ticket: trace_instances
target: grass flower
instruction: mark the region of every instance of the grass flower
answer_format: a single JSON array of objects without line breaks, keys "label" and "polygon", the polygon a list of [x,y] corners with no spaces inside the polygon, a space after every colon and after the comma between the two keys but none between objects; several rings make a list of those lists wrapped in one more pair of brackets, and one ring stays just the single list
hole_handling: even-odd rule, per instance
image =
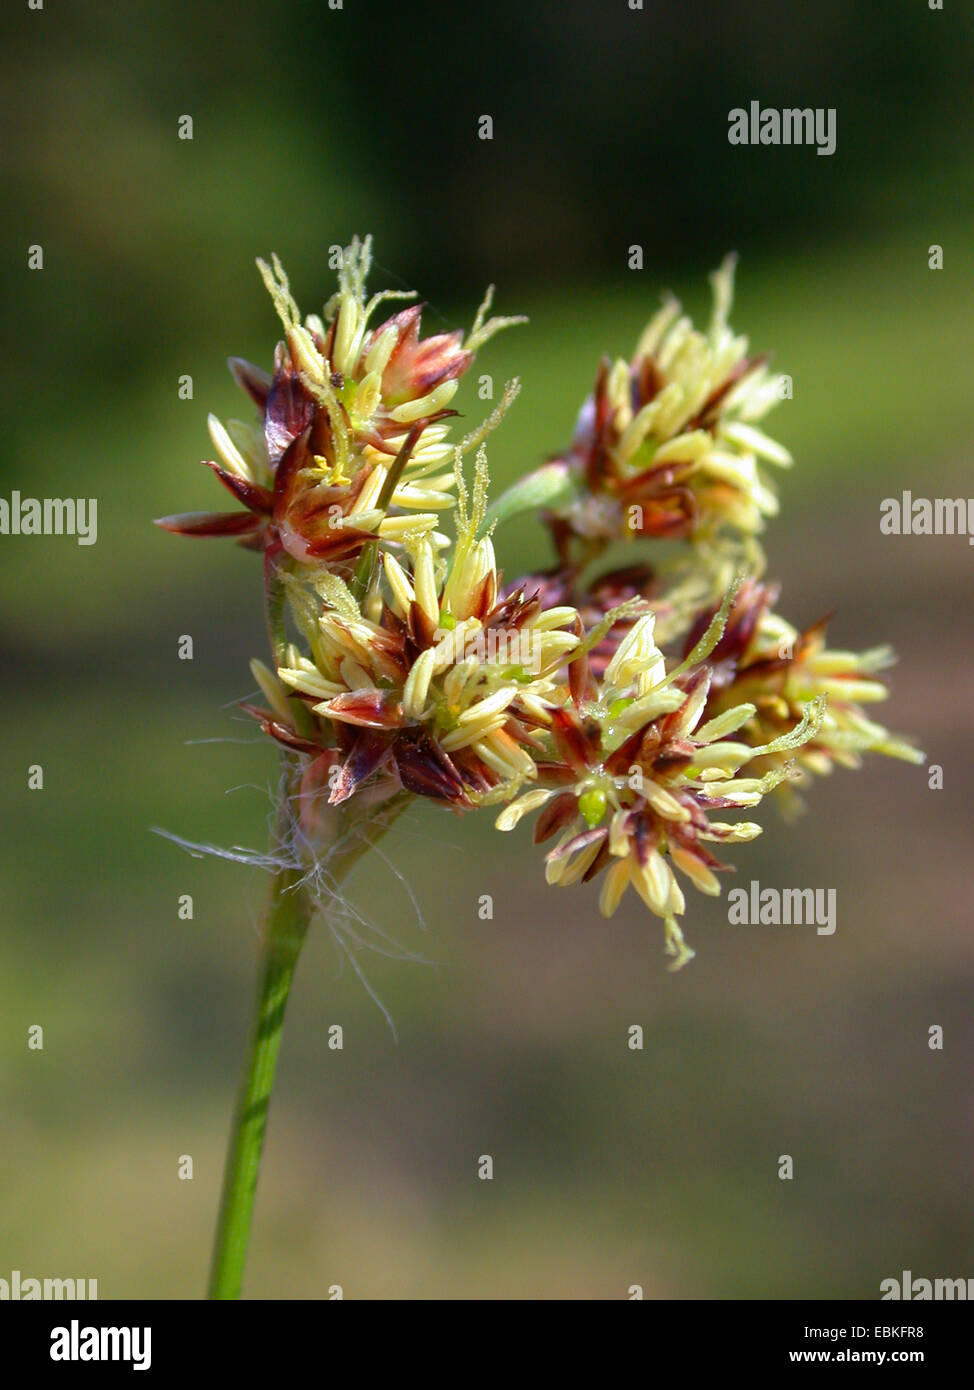
[{"label": "grass flower", "polygon": [[668,297],[642,333],[631,360],[602,361],[592,393],[582,408],[570,448],[549,469],[561,470],[567,496],[552,508],[549,523],[561,561],[592,558],[619,538],[677,538],[712,547],[738,537],[755,538],[779,506],[766,466],[787,467],[792,461],[788,451],[756,426],[781,397],[781,378],[771,373],[765,357],[749,355],[747,338],[735,335],[727,322],[733,295],[734,259],[729,257],[711,279],[715,304],[707,332],[697,331],[674,298]]},{"label": "grass flower", "polygon": [[[739,591],[724,632],[713,653],[714,675],[706,711],[709,718],[718,718],[743,701],[753,706],[753,714],[741,730],[739,738],[755,747],[759,769],[768,770],[780,764],[781,754],[768,751],[767,746],[793,726],[812,701],[825,701],[825,713],[814,735],[796,751],[796,776],[779,790],[791,810],[799,809],[798,789],[809,784],[812,775],[827,775],[835,765],[857,770],[865,753],[879,753],[919,765],[925,756],[907,740],[895,735],[867,715],[863,707],[887,700],[890,691],[879,675],[895,661],[890,648],[882,646],[858,653],[830,649],[826,642],[827,616],[801,632],[773,611],[779,587],[750,581]],[[705,612],[686,640],[691,645],[710,618]]]},{"label": "grass flower", "polygon": [[[310,315],[302,319],[279,261],[257,263],[286,333],[276,349],[272,376],[237,357],[230,360],[231,373],[260,413],[257,430],[237,420],[226,426],[210,415],[209,429],[217,460],[204,460],[245,511],[178,514],[157,521],[164,529],[184,535],[234,535],[250,548],[280,547],[300,562],[347,558],[360,552],[366,541],[395,533],[397,511],[434,513],[409,524],[435,525],[435,512],[451,505],[453,446],[449,440],[450,403],[477,350],[502,328],[524,321],[519,318],[486,318],[494,291],[489,290],[468,336],[456,331],[420,339],[422,305],[409,306],[372,329],[369,320],[384,301],[413,297],[410,292],[384,291],[366,299],[365,282],[371,266],[371,240],[353,241],[343,254],[338,290],[325,307],[324,316]],[[392,484],[381,511],[375,503]]]},{"label": "grass flower", "polygon": [[[868,717],[864,709],[886,697],[887,648],[856,654],[827,648],[824,620],[801,633],[773,612],[778,589],[760,581],[764,563],[756,538],[778,505],[766,468],[790,464],[790,455],[756,425],[779,397],[779,381],[729,326],[734,261],[713,275],[714,311],[703,334],[668,299],[643,333],[631,361],[603,363],[568,452],[526,475],[491,506],[484,441],[518,394],[514,380],[491,416],[459,441],[451,438],[457,385],[488,338],[517,319],[489,318],[489,292],[468,335],[455,331],[421,337],[422,305],[411,305],[374,324],[377,309],[400,292],[365,293],[372,247],[354,239],[342,257],[338,288],[321,315],[301,316],[278,260],[259,267],[285,330],[269,373],[233,358],[231,372],[257,411],[256,426],[210,418],[211,468],[239,505],[236,511],[163,517],[164,529],[187,535],[230,535],[262,553],[270,659],[251,663],[259,694],[243,705],[281,752],[281,776],[272,849],[258,860],[272,876],[260,933],[258,1003],[228,1156],[210,1287],[213,1298],[239,1297],[264,1130],[289,988],[314,913],[331,913],[343,878],[417,798],[464,813],[492,806],[501,831],[532,815],[549,885],[562,888],[599,878],[601,912],[612,915],[631,886],[662,927],[673,969],[692,957],[683,935],[687,883],[708,896],[720,892],[720,846],[745,843],[761,832],[752,815],[765,796],[876,751],[916,763],[923,755]],[[505,584],[494,536],[508,517],[527,510],[542,513],[554,542],[556,565]],[[605,564],[609,545],[624,538],[640,548],[628,564]],[[679,564],[661,563],[653,542],[681,540]],[[469,489],[462,460],[472,452],[476,459]]]},{"label": "grass flower", "polygon": [[291,610],[305,645],[290,644],[267,708],[254,710],[266,731],[285,746],[314,759],[304,789],[327,786],[330,804],[342,804],[370,779],[393,779],[402,790],[467,808],[473,795],[536,776],[537,730],[550,722],[549,710],[558,671],[579,640],[570,629],[578,619],[571,606],[544,607],[538,597],[519,590],[501,597],[491,537],[478,535],[486,509],[487,465],[482,446],[470,501],[457,457],[456,543],[446,560],[429,534],[411,531],[402,539],[402,559],[386,549],[377,578],[362,602],[335,573],[296,577],[287,584]]},{"label": "grass flower", "polygon": [[[708,844],[747,841],[760,833],[760,825],[710,820],[712,810],[750,810],[792,771],[786,754],[813,739],[821,723],[824,700],[813,700],[804,714],[763,749],[731,738],[754,714],[754,705],[743,703],[703,722],[714,671],[705,661],[717,643],[727,615],[727,606],[715,616],[685,661],[670,670],[654,639],[654,614],[641,616],[626,634],[599,680],[587,668],[584,642],[571,665],[571,700],[554,712],[550,728],[556,760],[539,764],[539,780],[552,788],[532,792],[505,808],[497,819],[498,829],[511,830],[526,811],[540,811],[535,828],[536,844],[559,835],[546,857],[546,881],[561,887],[602,876],[600,911],[612,916],[630,884],[665,926],[665,947],[677,969],[693,956],[676,920],[685,913],[685,898],[676,870],[704,894],[719,894],[718,872],[723,868]],[[759,756],[783,759],[763,775],[740,775]]]}]

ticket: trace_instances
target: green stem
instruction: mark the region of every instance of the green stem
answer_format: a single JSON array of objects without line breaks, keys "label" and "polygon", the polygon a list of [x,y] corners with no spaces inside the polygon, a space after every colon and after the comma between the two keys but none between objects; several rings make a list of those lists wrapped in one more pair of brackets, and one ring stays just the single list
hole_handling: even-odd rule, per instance
[{"label": "green stem", "polygon": [[282,869],[274,875],[263,922],[255,1016],[226,1160],[222,1197],[214,1247],[209,1288],[210,1299],[228,1300],[240,1297],[268,1111],[282,1035],[285,1012],[294,973],[313,910],[298,869]]},{"label": "green stem", "polygon": [[[296,967],[315,908],[301,867],[280,868],[273,877],[261,926],[258,980],[254,1020],[226,1158],[221,1203],[214,1245],[208,1296],[215,1300],[232,1300],[240,1297],[257,1187],[261,1154],[288,998]],[[326,859],[328,874],[336,887],[405,809],[407,797],[397,797],[369,810],[367,821],[371,835],[352,834],[349,822],[335,832],[335,844]],[[287,777],[282,788],[275,845],[282,846],[288,818]]]}]

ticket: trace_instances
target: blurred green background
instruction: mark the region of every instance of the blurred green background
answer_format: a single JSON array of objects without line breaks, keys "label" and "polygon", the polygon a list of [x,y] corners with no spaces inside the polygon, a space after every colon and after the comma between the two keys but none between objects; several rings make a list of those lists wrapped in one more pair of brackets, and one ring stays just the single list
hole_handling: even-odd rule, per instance
[{"label": "blurred green background", "polygon": [[[99,498],[99,540],[0,537],[4,834],[0,843],[0,1274],[97,1278],[101,1297],[197,1298],[203,1289],[225,1140],[250,1002],[259,872],[185,854],[149,827],[221,844],[262,846],[275,758],[234,711],[262,642],[256,558],[225,542],[191,542],[153,530],[151,516],[224,504],[207,469],[206,413],[245,414],[223,362],[231,351],[268,364],[278,329],[252,261],[276,249],[306,311],[332,293],[326,247],[372,230],[380,285],[419,287],[427,332],[467,322],[486,281],[497,281],[497,309],[532,317],[485,350],[477,370],[523,377],[524,392],[490,451],[497,486],[565,443],[602,352],[626,353],[666,287],[706,314],[706,274],[731,247],[741,252],[735,322],[795,383],[768,425],[797,455],[766,545],[789,618],[804,624],[837,607],[832,638],[841,647],[892,641],[901,655],[884,717],[944,767],[944,790],[928,790],[926,769],[877,762],[817,785],[807,818],[790,828],[767,806],[763,839],[735,854],[741,881],[838,889],[838,932],[727,926],[725,903],[695,899],[686,924],[698,958],[677,977],[664,973],[660,929],[633,900],[606,924],[590,890],[548,890],[527,830],[503,838],[482,818],[415,809],[350,885],[357,907],[430,964],[359,956],[398,1029],[399,1043],[323,929],[313,935],[295,989],[269,1131],[246,1293],[254,1297],[442,1297],[651,1297],[877,1297],[885,1276],[973,1276],[970,865],[972,554],[962,537],[881,538],[878,505],[885,496],[970,494],[973,172],[970,10],[913,0],[734,5],[475,3],[454,7],[303,3],[49,3],[5,12],[2,490]],[[836,107],[838,152],[728,146],[727,110],[749,103]],[[548,559],[541,531],[521,521],[500,537],[508,574]],[[27,765],[44,765],[44,791],[27,791]],[[44,271],[26,270],[30,244],[44,245]],[[179,635],[194,636],[195,660],[177,660]],[[469,381],[459,402],[472,417],[482,410]],[[645,247],[645,270],[626,268],[631,244]],[[494,1181],[476,1179],[482,1153],[494,1156]],[[494,894],[494,921],[478,920],[482,892]],[[493,115],[494,141],[476,139],[481,114]],[[25,1046],[33,1024],[45,1028],[43,1052]],[[927,269],[932,243],[944,246],[944,270]],[[794,1156],[794,1181],[776,1177],[783,1153]],[[644,1051],[627,1048],[631,1024],[645,1029]],[[176,918],[184,893],[194,896],[194,921]],[[333,1023],[344,1026],[344,1051],[326,1046]],[[176,138],[182,114],[194,117],[193,141]],[[193,1181],[176,1178],[182,1154],[194,1157]],[[944,1027],[943,1052],[926,1045],[933,1024]]]}]

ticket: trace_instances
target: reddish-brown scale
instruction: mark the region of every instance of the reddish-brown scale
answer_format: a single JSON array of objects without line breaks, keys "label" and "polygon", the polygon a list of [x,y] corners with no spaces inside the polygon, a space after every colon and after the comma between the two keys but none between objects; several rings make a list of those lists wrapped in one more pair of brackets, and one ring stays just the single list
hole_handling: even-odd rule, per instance
[{"label": "reddish-brown scale", "polygon": [[220,513],[208,512],[195,512],[174,515],[156,519],[155,524],[163,529],[176,534],[199,536],[240,535],[257,530],[262,525],[259,517],[247,512]]},{"label": "reddish-brown scale", "polygon": [[607,839],[609,833],[607,827],[601,826],[580,832],[564,843],[551,849],[545,856],[546,862],[554,862],[575,854],[587,848],[593,844]]},{"label": "reddish-brown scale", "polygon": [[248,394],[263,416],[272,383],[270,374],[258,367],[239,357],[229,357],[228,362],[229,368],[237,385]]},{"label": "reddish-brown scale", "polygon": [[269,462],[275,468],[291,444],[308,430],[317,408],[315,401],[301,381],[295,369],[288,363],[275,377],[267,398],[264,426],[265,441]]},{"label": "reddish-brown scale", "polygon": [[427,735],[421,734],[410,739],[397,739],[392,750],[402,786],[408,791],[465,806],[471,804],[459,771],[447,754]]},{"label": "reddish-brown scale", "polygon": [[339,805],[351,797],[363,782],[376,771],[387,757],[390,751],[388,737],[369,730],[363,730],[357,733],[328,799],[330,804]]},{"label": "reddish-brown scale", "polygon": [[401,702],[393,692],[376,691],[357,691],[340,694],[327,701],[325,710],[320,711],[328,717],[354,725],[379,729],[391,729],[403,726],[405,722]]},{"label": "reddish-brown scale", "polygon": [[204,465],[213,470],[219,479],[237,499],[253,512],[269,516],[273,508],[273,495],[268,489],[250,481],[239,477],[229,472],[215,461],[203,460]]},{"label": "reddish-brown scale", "polygon": [[546,804],[537,818],[534,829],[534,843],[540,844],[572,823],[577,814],[578,799],[573,792],[562,792]]}]

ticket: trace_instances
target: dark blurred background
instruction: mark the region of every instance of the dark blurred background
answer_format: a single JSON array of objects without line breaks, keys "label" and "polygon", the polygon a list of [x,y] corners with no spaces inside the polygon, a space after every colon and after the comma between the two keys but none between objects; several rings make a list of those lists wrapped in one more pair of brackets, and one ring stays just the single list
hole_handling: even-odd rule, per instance
[{"label": "dark blurred background", "polygon": [[[705,274],[732,248],[742,253],[733,323],[794,379],[794,395],[767,422],[797,456],[766,544],[788,616],[803,624],[836,607],[835,645],[895,644],[901,657],[884,717],[944,767],[944,790],[929,790],[926,769],[876,762],[819,784],[798,827],[764,807],[765,837],[735,854],[741,881],[837,888],[838,932],[727,926],[725,902],[691,901],[686,928],[699,956],[676,978],[664,972],[659,928],[633,900],[607,925],[586,889],[557,896],[525,831],[504,839],[482,818],[415,810],[349,886],[358,908],[430,964],[358,957],[397,1026],[399,1042],[322,929],[301,962],[271,1119],[247,1288],[250,1296],[445,1297],[652,1297],[876,1297],[886,1276],[972,1277],[970,1011],[971,552],[962,537],[880,537],[879,502],[889,495],[968,496],[970,488],[972,264],[971,11],[912,0],[800,3],[471,3],[452,7],[344,2],[48,3],[6,7],[3,111],[3,494],[98,497],[99,542],[0,536],[2,695],[0,1274],[96,1278],[101,1297],[200,1295],[250,994],[260,873],[182,852],[149,827],[221,844],[262,846],[275,756],[233,712],[262,639],[255,558],[223,542],[191,543],[153,530],[151,516],[222,504],[207,469],[206,413],[247,414],[223,364],[229,352],[268,364],[278,330],[253,258],[278,251],[304,311],[318,309],[334,288],[326,248],[370,230],[376,238],[376,285],[420,288],[427,332],[467,322],[487,281],[497,282],[497,310],[532,317],[485,350],[477,370],[524,379],[524,393],[490,450],[497,486],[565,442],[602,352],[626,353],[667,287],[702,319],[709,309]],[[726,113],[750,103],[836,108],[838,150],[729,146]],[[543,536],[525,520],[499,538],[509,573],[547,560]],[[483,411],[470,381],[458,401],[470,417]],[[44,791],[27,791],[27,766],[44,766]],[[44,270],[27,271],[27,247],[44,246]],[[194,636],[195,660],[177,660],[179,635]],[[476,1179],[482,1153],[494,1156],[494,1182]],[[494,921],[477,918],[482,892],[494,894]],[[346,1030],[342,1053],[327,1048],[332,1023]],[[43,1052],[25,1046],[33,1024],[45,1027]],[[642,1053],[626,1046],[632,1023],[646,1032]],[[194,1157],[193,1181],[176,1179],[182,1154]],[[630,245],[644,247],[644,270],[627,268]],[[931,244],[944,247],[944,270],[927,268]],[[180,116],[193,116],[193,141],[176,138]],[[184,893],[194,896],[194,920],[176,918]],[[794,1181],[776,1176],[784,1153],[794,1156]],[[944,1027],[943,1051],[927,1048],[930,1026]],[[476,138],[481,115],[493,117],[493,141]]]}]

